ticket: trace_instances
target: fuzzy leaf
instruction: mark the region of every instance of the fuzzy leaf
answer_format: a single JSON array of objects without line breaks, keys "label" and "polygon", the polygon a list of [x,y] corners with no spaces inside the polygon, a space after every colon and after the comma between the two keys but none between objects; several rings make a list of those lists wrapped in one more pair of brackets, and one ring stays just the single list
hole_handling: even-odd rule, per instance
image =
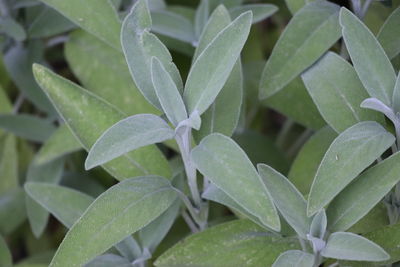
[{"label": "fuzzy leaf", "polygon": [[281,254],[277,259],[272,266],[273,267],[312,267],[314,262],[314,257],[312,254],[298,250],[290,250]]},{"label": "fuzzy leaf", "polygon": [[393,97],[392,102],[393,100],[393,106],[394,112],[400,112],[400,71],[397,77],[393,93]]},{"label": "fuzzy leaf", "polygon": [[202,32],[207,23],[209,14],[209,0],[200,0],[200,3],[196,10],[194,24],[194,30],[197,41],[202,33]]},{"label": "fuzzy leaf", "polygon": [[392,59],[400,53],[400,7],[396,8],[392,14],[388,17],[384,24],[381,28],[377,36],[377,38],[382,47],[385,51],[390,60]]},{"label": "fuzzy leaf", "polygon": [[170,37],[174,39],[182,41],[187,43],[192,44],[196,39],[192,22],[187,18],[181,15],[171,11],[164,9],[160,9],[151,11],[152,22],[152,26],[151,28],[152,32],[162,35]]},{"label": "fuzzy leaf", "polygon": [[314,1],[316,0],[285,0],[287,6],[289,10],[292,14],[294,14],[302,8],[307,4],[310,2]]},{"label": "fuzzy leaf", "polygon": [[326,205],[357,176],[367,167],[371,164],[388,148],[393,144],[395,140],[394,136],[385,130],[382,126],[375,122],[360,122],[341,133],[332,143],[321,162],[313,182],[308,200],[307,212],[310,217]]},{"label": "fuzzy leaf", "polygon": [[249,4],[245,5],[242,5],[231,8],[229,11],[233,19],[237,17],[241,14],[247,11],[252,11],[253,15],[253,19],[252,24],[257,23],[269,17],[278,11],[278,7],[274,5],[270,4]]}]

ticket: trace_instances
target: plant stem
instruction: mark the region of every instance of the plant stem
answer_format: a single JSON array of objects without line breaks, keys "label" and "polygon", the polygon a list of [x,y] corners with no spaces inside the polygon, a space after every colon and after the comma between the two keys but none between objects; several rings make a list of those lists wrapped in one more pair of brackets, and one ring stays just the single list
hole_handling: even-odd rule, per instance
[{"label": "plant stem", "polygon": [[23,94],[19,94],[17,98],[13,107],[12,113],[15,114],[17,114],[24,100],[24,98]]},{"label": "plant stem", "polygon": [[321,257],[320,252],[314,252],[314,262],[313,267],[317,267],[319,266],[321,261]]},{"label": "plant stem", "polygon": [[181,214],[182,216],[182,217],[185,221],[189,227],[192,233],[196,233],[200,231],[199,230],[196,225],[193,221],[192,219],[186,211],[185,209],[184,212],[183,210]]}]

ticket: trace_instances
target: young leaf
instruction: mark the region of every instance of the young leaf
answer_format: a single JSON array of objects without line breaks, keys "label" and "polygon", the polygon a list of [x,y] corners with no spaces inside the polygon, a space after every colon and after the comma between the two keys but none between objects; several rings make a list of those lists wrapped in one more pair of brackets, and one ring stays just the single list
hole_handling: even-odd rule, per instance
[{"label": "young leaf", "polygon": [[[217,133],[210,135],[203,139],[199,145],[192,150],[191,156],[194,163],[202,174],[207,177],[219,188],[246,210],[253,215],[259,218],[263,224],[275,230],[279,231],[280,227],[279,217],[269,194],[259,175],[243,150],[230,138]],[[244,185],[247,190],[242,190]]]},{"label": "young leaf", "polygon": [[196,39],[192,22],[187,18],[182,15],[170,11],[165,9],[160,9],[156,10],[151,10],[152,24],[151,30],[155,33],[173,38],[187,43],[192,44]]},{"label": "young leaf", "polygon": [[114,49],[92,35],[79,29],[70,34],[68,40],[65,44],[64,53],[69,66],[75,75],[83,85],[83,87],[104,99],[111,104],[115,106],[128,115],[133,115],[141,113],[153,113],[158,115],[159,111],[146,101],[142,94],[133,81],[126,62],[123,53]]},{"label": "young leaf", "polygon": [[322,239],[324,238],[327,227],[327,217],[325,211],[326,210],[321,210],[313,217],[310,228],[310,235],[317,238]]},{"label": "young leaf", "polygon": [[70,0],[67,2],[63,0],[40,0],[44,3],[55,9],[75,24],[107,43],[116,49],[121,50],[119,35],[121,27],[121,23],[114,8],[108,0],[93,0],[85,1],[85,5],[79,0]]},{"label": "young leaf", "polygon": [[118,122],[105,131],[97,140],[89,151],[85,164],[87,170],[112,160],[120,156],[138,148],[157,143],[173,138],[175,134],[174,130],[170,128],[164,120],[157,116],[150,114],[139,114],[124,119]]},{"label": "young leaf", "polygon": [[365,238],[352,233],[341,232],[337,232],[330,235],[327,242],[326,247],[321,251],[321,255],[328,258],[331,258],[347,260],[368,261],[383,261],[389,259],[390,257],[381,247],[369,240]]},{"label": "young leaf", "polygon": [[272,53],[266,64],[261,78],[259,95],[260,99],[264,99],[276,93],[289,83],[304,70],[312,64],[328,49],[340,38],[340,27],[338,22],[339,6],[327,1],[317,1],[308,4],[294,16],[280,37],[272,52]]},{"label": "young leaf", "polygon": [[71,132],[66,124],[64,124],[57,128],[57,129],[46,141],[41,147],[35,157],[36,164],[44,164],[76,151],[82,149],[82,146],[77,139]]},{"label": "young leaf", "polygon": [[[60,158],[56,160],[42,165],[38,165],[35,160],[32,161],[28,169],[27,173],[26,182],[43,182],[52,184],[56,184],[60,182],[64,166],[64,158]],[[48,221],[49,213],[44,209],[30,197],[26,194],[25,200],[25,204],[29,222],[33,233],[36,238],[40,237],[43,232],[44,231]]]},{"label": "young leaf", "polygon": [[[34,65],[35,78],[54,104],[72,132],[82,144],[86,150],[90,149],[103,132],[114,124],[124,118],[123,114],[103,100],[69,81],[59,76],[42,66],[38,65]],[[160,151],[154,146],[147,146],[127,154],[105,165],[105,169],[118,179],[133,177],[149,173],[170,176],[170,170],[167,161]]]},{"label": "young leaf", "polygon": [[398,174],[400,171],[400,153],[396,153],[375,166],[369,169],[358,177],[355,181],[348,186],[340,193],[335,198],[330,204],[327,210],[327,214],[329,219],[329,227],[330,231],[345,231],[367,214],[395,185],[399,182],[400,178]]},{"label": "young leaf", "polygon": [[55,130],[55,126],[50,122],[46,120],[32,115],[24,114],[20,114],[16,115],[12,114],[0,114],[0,128],[13,133],[18,136],[32,141],[39,142],[43,142],[48,139]]},{"label": "young leaf", "polygon": [[394,136],[385,130],[382,126],[375,122],[361,122],[344,131],[333,141],[321,162],[313,182],[308,200],[307,212],[310,217],[326,205],[359,174],[367,167],[371,164],[388,148],[393,144],[395,140]]},{"label": "young leaf", "polygon": [[11,253],[4,238],[0,235],[0,266],[7,267],[12,267],[12,258]]},{"label": "young leaf", "polygon": [[314,263],[314,257],[312,254],[298,250],[290,250],[281,254],[277,259],[272,266],[273,267],[312,267]]},{"label": "young leaf", "polygon": [[310,228],[311,219],[307,217],[306,211],[307,205],[306,201],[301,194],[286,177],[267,165],[263,164],[257,165],[258,171],[274,202],[279,211],[292,228],[297,232],[299,236],[305,240]]},{"label": "young leaf", "polygon": [[146,99],[157,108],[162,109],[155,92],[151,78],[151,59],[153,56],[159,59],[176,84],[177,88],[181,91],[182,87],[182,81],[179,72],[176,67],[172,62],[171,56],[168,50],[158,38],[149,32],[152,25],[150,14],[146,0],[140,0],[135,3],[130,12],[126,17],[123,23],[121,34],[121,41],[124,54],[132,77],[136,85]]},{"label": "young leaf", "polygon": [[289,249],[294,249],[298,248],[298,242],[291,238],[287,238],[277,237],[268,233],[262,228],[247,220],[235,220],[231,222],[224,223],[208,229],[200,233],[190,236],[167,251],[156,260],[155,265],[159,267],[171,266],[247,266],[250,264],[254,266],[271,266],[277,257],[283,252]]},{"label": "young leaf", "polygon": [[340,15],[340,23],[344,40],[356,71],[361,81],[371,97],[374,97],[380,100],[387,105],[391,107],[393,90],[395,83],[396,76],[392,65],[382,47],[367,27],[353,14],[348,10],[344,8],[341,8]]},{"label": "young leaf", "polygon": [[385,51],[390,60],[392,59],[400,53],[400,7],[396,8],[392,14],[388,17],[384,24],[381,28],[377,36],[377,38],[382,47]]},{"label": "young leaf", "polygon": [[194,30],[197,41],[199,39],[206,24],[207,24],[209,13],[209,0],[200,0],[200,3],[196,10],[195,17]]},{"label": "young leaf", "polygon": [[395,113],[396,113],[400,112],[400,71],[397,77],[393,93],[393,100],[392,98],[393,105],[393,109]]},{"label": "young leaf", "polygon": [[2,150],[0,150],[0,195],[10,190],[16,189],[19,185],[18,162],[18,154],[16,138],[13,134],[8,134],[4,136],[2,147]]},{"label": "young leaf", "polygon": [[253,19],[252,24],[257,23],[269,17],[278,11],[278,7],[274,5],[270,4],[249,4],[245,5],[242,5],[231,8],[229,11],[233,19],[237,17],[241,14],[247,11],[252,11],[253,15]]},{"label": "young leaf", "polygon": [[329,125],[339,133],[351,126],[361,121],[371,120],[372,121],[383,121],[382,116],[375,112],[361,108],[360,103],[369,96],[359,79],[353,67],[348,62],[338,55],[329,51],[317,63],[304,73],[302,74],[302,78],[310,95],[312,97],[320,112]]},{"label": "young leaf", "polygon": [[[240,59],[238,59],[228,79],[213,103],[202,116],[202,123],[199,131],[194,132],[194,137],[198,142],[207,135],[214,132],[218,132],[228,136],[232,135],[233,132],[236,127],[240,114],[243,91],[243,77]],[[208,22],[203,31],[193,58],[194,61],[204,50],[207,46],[231,21],[229,14],[225,7],[221,5],[217,7],[211,15]]]},{"label": "young leaf", "polygon": [[240,16],[226,27],[215,37],[194,62],[190,70],[185,87],[184,98],[189,114],[197,110],[201,115],[212,104],[228,78],[239,56],[250,30],[252,16],[251,12],[246,12]]},{"label": "young leaf", "polygon": [[388,106],[381,101],[375,98],[367,98],[362,102],[360,106],[363,108],[366,108],[380,112],[386,116],[388,118],[396,125],[398,122],[398,120],[395,114],[393,109],[388,107]]},{"label": "young leaf", "polygon": [[[50,265],[51,266],[80,266],[103,252],[129,235],[139,230],[159,216],[173,203],[177,196],[167,179],[156,176],[144,176],[125,180],[110,188],[96,199],[74,225],[67,234],[57,251]],[[79,244],[80,249],[76,249],[76,244]]]},{"label": "young leaf", "polygon": [[327,126],[317,132],[304,144],[302,148],[297,155],[292,165],[288,175],[289,180],[293,183],[296,188],[304,195],[308,194],[312,184],[313,179],[321,162],[323,158],[325,153],[333,141],[337,137],[337,133],[333,129]]},{"label": "young leaf", "polygon": [[155,90],[159,101],[166,115],[171,123],[176,127],[179,123],[188,118],[185,105],[181,96],[174,82],[171,77],[161,63],[157,58],[153,57],[151,63],[151,77],[153,84]]}]

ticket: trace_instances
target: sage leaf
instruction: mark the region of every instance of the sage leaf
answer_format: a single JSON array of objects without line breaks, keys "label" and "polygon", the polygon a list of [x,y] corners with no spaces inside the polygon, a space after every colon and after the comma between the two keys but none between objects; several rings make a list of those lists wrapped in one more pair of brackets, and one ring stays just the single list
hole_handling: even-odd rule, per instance
[{"label": "sage leaf", "polygon": [[329,227],[330,231],[345,231],[367,214],[400,180],[399,174],[400,168],[398,163],[400,159],[400,153],[396,153],[375,166],[369,169],[357,178],[339,194],[335,198],[330,204],[327,210],[327,214],[329,219]]},{"label": "sage leaf", "polygon": [[392,13],[387,19],[384,24],[381,28],[377,36],[379,42],[389,58],[392,59],[400,53],[400,6],[392,12]]},{"label": "sage leaf", "polygon": [[83,87],[104,99],[111,104],[115,106],[128,115],[134,115],[140,113],[152,113],[156,114],[160,112],[149,103],[145,99],[142,94],[133,82],[126,62],[123,53],[114,49],[90,34],[81,30],[78,30],[71,33],[67,42],[65,43],[64,52],[68,64],[75,75],[83,85]]},{"label": "sage leaf", "polygon": [[10,234],[25,221],[26,217],[25,203],[24,198],[24,192],[19,188],[14,188],[16,189],[9,190],[0,196],[0,235],[8,235]]},{"label": "sage leaf", "polygon": [[400,112],[400,72],[397,77],[393,93],[393,109],[395,113]]},{"label": "sage leaf", "polygon": [[180,266],[200,265],[207,266],[244,266],[249,265],[249,260],[253,266],[271,266],[277,257],[286,250],[299,248],[296,240],[291,238],[276,237],[267,232],[262,228],[247,220],[235,220],[230,222],[217,225],[197,234],[192,235],[168,250],[156,260],[155,265],[160,267],[177,265]]},{"label": "sage leaf", "polygon": [[374,97],[380,100],[387,105],[391,107],[393,90],[395,83],[396,76],[392,65],[389,59],[385,53],[382,47],[374,36],[366,26],[353,14],[348,10],[344,8],[341,8],[340,15],[340,23],[344,40],[356,71],[361,81],[371,97]]},{"label": "sage leaf", "polygon": [[174,82],[171,77],[161,63],[157,58],[153,57],[151,64],[151,78],[159,101],[167,117],[171,123],[176,127],[179,123],[188,118],[185,105],[181,96]]},{"label": "sage leaf", "polygon": [[139,114],[124,119],[118,122],[105,131],[97,140],[89,151],[85,164],[87,170],[105,163],[131,151],[139,148],[145,146],[171,139],[174,137],[175,133],[164,120],[155,115],[149,114]]},{"label": "sage leaf", "polygon": [[153,56],[159,59],[167,71],[173,79],[177,87],[180,92],[183,86],[179,72],[176,67],[172,62],[171,56],[168,50],[160,40],[153,34],[149,33],[152,23],[149,9],[148,8],[146,0],[139,0],[134,5],[129,13],[124,20],[121,32],[121,39],[123,51],[132,77],[136,85],[146,99],[154,106],[159,109],[161,109],[161,107],[154,89],[151,78],[151,59]]},{"label": "sage leaf", "polygon": [[[209,108],[202,114],[202,122],[200,130],[193,133],[196,141],[199,141],[210,133],[217,132],[230,136],[236,127],[238,122],[241,108],[243,91],[243,77],[241,63],[240,59],[238,59],[229,76],[225,84],[216,98]],[[207,24],[202,34],[197,48],[193,57],[194,61],[202,53],[207,46],[218,34],[225,27],[231,22],[229,14],[225,7],[221,5],[217,7],[211,15]]]},{"label": "sage leaf", "polygon": [[302,148],[298,153],[292,165],[288,175],[289,180],[293,183],[296,188],[304,195],[308,194],[312,184],[313,179],[322,160],[326,151],[337,136],[337,133],[333,129],[327,126],[318,131],[304,144]]},{"label": "sage leaf", "polygon": [[229,12],[233,19],[237,17],[241,14],[247,11],[252,11],[253,15],[253,19],[252,24],[257,23],[269,17],[278,11],[278,7],[272,4],[245,4],[247,5],[242,5],[234,7],[229,9]]},{"label": "sage leaf", "polygon": [[199,39],[206,24],[207,24],[209,13],[209,0],[200,0],[200,3],[196,10],[195,17],[194,26],[194,30],[197,41]]},{"label": "sage leaf", "polygon": [[313,217],[310,228],[310,234],[311,236],[317,238],[322,239],[324,238],[327,227],[327,216],[325,210],[321,210]]},{"label": "sage leaf", "polygon": [[[280,227],[280,223],[278,215],[269,193],[266,188],[256,170],[243,150],[230,138],[217,133],[208,136],[201,141],[199,145],[192,150],[191,156],[194,163],[200,172],[205,176],[251,214],[259,218],[262,223],[274,230],[279,231]],[[244,185],[247,190],[242,190]]]},{"label": "sage leaf", "polygon": [[18,154],[16,137],[11,134],[7,134],[3,137],[2,143],[2,148],[0,152],[0,195],[10,190],[16,189],[19,185],[18,160]]},{"label": "sage leaf", "polygon": [[[86,150],[89,150],[104,131],[119,121],[124,118],[123,114],[103,100],[69,81],[59,76],[42,66],[38,65],[34,65],[35,78],[39,84],[54,104],[68,126]],[[162,153],[154,146],[147,146],[125,155],[105,165],[105,169],[118,179],[121,179],[138,176],[149,173],[170,176],[170,169],[166,160]]]},{"label": "sage leaf", "polygon": [[81,0],[71,0],[67,2],[60,0],[41,0],[42,2],[58,11],[64,16],[88,32],[96,36],[100,39],[116,49],[121,50],[119,35],[121,27],[121,23],[115,10],[110,1],[104,0],[87,0],[83,6]]},{"label": "sage leaf", "polygon": [[313,99],[320,112],[329,125],[339,133],[351,126],[361,121],[371,120],[372,121],[383,121],[382,116],[375,112],[361,108],[360,103],[369,96],[359,79],[353,67],[348,62],[338,55],[329,51],[313,66],[302,75],[303,80],[309,93]]},{"label": "sage leaf", "polygon": [[307,217],[307,202],[301,194],[286,177],[267,165],[263,164],[257,165],[258,171],[272,198],[274,203],[282,215],[292,228],[297,232],[299,236],[305,240],[310,228],[311,219]]},{"label": "sage leaf", "polygon": [[308,204],[307,211],[309,216],[314,214],[326,205],[358,175],[367,167],[371,164],[388,148],[393,144],[395,140],[394,136],[385,130],[382,126],[375,122],[361,122],[344,131],[333,141],[321,162],[319,166],[313,182],[308,200]]},{"label": "sage leaf", "polygon": [[316,0],[285,0],[287,6],[289,10],[292,14],[294,14],[307,4],[310,2],[314,1]]},{"label": "sage leaf", "polygon": [[277,259],[272,266],[273,267],[312,267],[314,263],[314,256],[311,254],[303,251],[297,250],[290,250],[281,254]]},{"label": "sage leaf", "polygon": [[0,235],[0,265],[6,267],[11,267],[12,265],[12,258],[11,253],[4,238]]},{"label": "sage leaf", "polygon": [[381,261],[388,260],[390,257],[381,247],[369,240],[365,238],[352,233],[337,232],[330,235],[327,242],[326,247],[321,251],[321,255],[325,257],[331,258],[348,260],[369,261]]},{"label": "sage leaf", "polygon": [[360,106],[364,108],[366,108],[377,111],[382,113],[388,118],[396,125],[398,122],[396,121],[398,121],[393,109],[384,104],[383,102],[375,98],[367,98],[362,102]]},{"label": "sage leaf", "polygon": [[55,130],[55,126],[50,122],[46,120],[32,115],[26,114],[20,114],[16,115],[12,114],[0,114],[0,128],[12,133],[18,136],[32,141],[39,142],[43,142],[48,139]]},{"label": "sage leaf", "polygon": [[[168,180],[164,178],[156,176],[144,176],[125,180],[110,188],[96,199],[79,219],[72,227],[65,237],[62,243],[59,247],[50,265],[51,266],[80,266],[103,252],[129,235],[141,229],[160,215],[170,206],[177,197]],[[81,247],[78,251],[76,248],[77,242]]]},{"label": "sage leaf", "polygon": [[71,132],[66,124],[62,124],[61,126],[56,129],[53,133],[45,142],[41,147],[35,157],[36,164],[44,164],[64,156],[73,152],[79,151],[79,150],[83,149],[82,146],[77,139]]},{"label": "sage leaf", "polygon": [[300,12],[296,13],[281,35],[272,52],[264,68],[260,84],[260,99],[264,99],[276,93],[289,83],[304,70],[311,65],[339,39],[340,35],[340,28],[338,20],[339,10],[339,6],[327,1],[318,1],[307,4]]},{"label": "sage leaf", "polygon": [[170,11],[165,9],[159,9],[155,10],[151,10],[152,24],[151,28],[152,32],[170,37],[174,39],[182,41],[187,43],[192,44],[196,39],[192,22],[187,18],[182,15]]},{"label": "sage leaf", "polygon": [[22,25],[15,20],[10,16],[8,16],[0,18],[0,31],[1,33],[5,33],[10,36],[17,41],[21,42],[25,40],[26,38],[26,33]]},{"label": "sage leaf", "polygon": [[132,265],[130,261],[120,256],[113,254],[106,254],[99,256],[94,259],[88,263],[83,266],[88,267],[107,267],[111,266],[126,267],[132,267]]},{"label": "sage leaf", "polygon": [[228,78],[239,56],[250,30],[252,16],[251,12],[245,12],[226,27],[215,37],[194,62],[189,72],[184,92],[184,98],[189,114],[197,110],[200,115],[212,104]]}]

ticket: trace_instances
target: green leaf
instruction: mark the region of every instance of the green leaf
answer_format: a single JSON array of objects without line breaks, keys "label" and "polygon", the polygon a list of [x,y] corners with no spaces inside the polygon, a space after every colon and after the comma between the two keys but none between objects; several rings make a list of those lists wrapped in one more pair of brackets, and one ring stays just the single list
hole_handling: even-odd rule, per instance
[{"label": "green leaf", "polygon": [[22,25],[16,21],[10,16],[8,16],[0,18],[0,31],[1,33],[5,33],[15,39],[15,40],[20,42],[26,39],[26,33]]},{"label": "green leaf", "polygon": [[394,112],[399,112],[400,110],[400,71],[397,77],[393,93],[393,108]]},{"label": "green leaf", "polygon": [[205,27],[208,21],[209,13],[209,0],[200,0],[200,2],[196,10],[194,22],[194,32],[197,40],[199,40],[203,30]]},{"label": "green leaf", "polygon": [[77,139],[71,132],[66,124],[62,124],[61,126],[57,128],[41,147],[35,157],[36,164],[44,164],[76,151],[82,149],[82,146]]},{"label": "green leaf", "polygon": [[400,53],[400,7],[398,7],[387,19],[384,24],[381,28],[377,36],[379,42],[389,58],[389,59],[393,59],[397,55]]},{"label": "green leaf", "polygon": [[128,115],[134,115],[140,113],[158,113],[157,109],[148,103],[134,83],[131,76],[123,54],[99,40],[92,35],[80,30],[69,35],[69,39],[65,44],[65,48],[64,52],[68,63],[76,77],[78,78],[85,88],[99,96]]},{"label": "green leaf", "polygon": [[43,142],[48,139],[55,130],[55,126],[49,121],[32,115],[26,114],[20,114],[16,115],[12,114],[0,114],[0,128],[12,133],[22,138],[37,142]]},{"label": "green leaf", "polygon": [[[34,65],[35,78],[57,108],[60,114],[64,119],[70,129],[82,144],[86,150],[89,150],[104,131],[125,117],[120,112],[103,100],[69,81],[59,76],[42,66],[38,65]],[[121,179],[138,176],[145,174],[158,174],[170,177],[170,169],[166,160],[162,153],[154,146],[147,146],[127,154],[105,165],[105,169],[118,179]]]},{"label": "green leaf", "polygon": [[375,231],[385,226],[389,225],[388,211],[386,206],[385,206],[384,202],[380,202],[373,208],[362,218],[349,229],[346,231],[361,234],[369,233],[370,232]]},{"label": "green leaf", "polygon": [[19,184],[18,163],[18,157],[17,144],[15,136],[11,134],[8,134],[4,136],[0,158],[0,195],[10,190],[17,188]]},{"label": "green leaf", "polygon": [[172,58],[168,50],[160,40],[153,34],[149,33],[152,23],[146,0],[140,0],[135,3],[130,12],[126,17],[123,23],[121,34],[121,39],[123,51],[132,77],[136,85],[146,99],[157,108],[161,110],[161,107],[154,89],[151,77],[151,59],[153,56],[159,59],[162,63],[164,67],[171,76],[180,92],[182,88],[182,81],[179,72],[176,67],[172,62]]},{"label": "green leaf", "polygon": [[76,27],[73,23],[61,15],[57,11],[50,7],[44,6],[40,12],[35,18],[29,27],[28,32],[28,36],[31,38],[37,38],[50,37],[70,30]]},{"label": "green leaf", "polygon": [[132,267],[132,265],[130,261],[120,256],[113,254],[105,254],[100,256],[99,256],[94,259],[85,265],[85,267],[108,267],[112,266],[125,267]]},{"label": "green leaf", "polygon": [[26,193],[49,212],[67,228],[71,228],[74,223],[78,220],[93,201],[94,198],[75,190],[66,187],[53,184],[36,182],[27,182],[24,186]]},{"label": "green leaf", "polygon": [[273,267],[312,267],[314,263],[314,257],[312,254],[298,250],[290,250],[281,254],[277,259],[272,266]]},{"label": "green leaf", "polygon": [[0,235],[0,265],[4,267],[11,267],[12,265],[12,258],[11,253],[4,238]]},{"label": "green leaf", "polygon": [[[1,84],[0,85],[0,113],[11,113],[13,108],[7,94],[3,88]],[[1,58],[0,61],[1,63]],[[1,75],[3,75],[2,73]]]},{"label": "green leaf", "polygon": [[270,4],[249,4],[245,5],[242,5],[231,8],[229,11],[233,19],[237,17],[241,14],[247,11],[252,11],[253,15],[253,19],[252,23],[257,23],[269,17],[278,11],[278,7],[274,5]]},{"label": "green leaf", "polygon": [[316,132],[304,145],[297,155],[293,163],[289,172],[288,176],[290,180],[303,195],[307,195],[311,187],[313,179],[321,162],[323,158],[325,153],[333,141],[337,137],[337,133],[328,126],[327,126]]},{"label": "green leaf", "polygon": [[[65,159],[61,158],[56,160],[42,165],[38,165],[34,159],[31,163],[28,169],[27,173],[26,182],[43,182],[47,183],[56,184],[60,182],[64,167],[64,160]],[[49,216],[49,213],[44,209],[30,197],[26,194],[25,204],[29,222],[33,233],[36,238],[39,238],[42,234],[47,224]]]},{"label": "green leaf", "polygon": [[181,96],[173,80],[161,63],[157,58],[153,57],[151,63],[151,77],[153,84],[155,90],[159,101],[167,117],[172,124],[176,126],[181,122],[188,118],[185,105]]},{"label": "green leaf", "polygon": [[[57,251],[50,265],[51,266],[81,266],[96,256],[104,252],[109,248],[127,236],[141,229],[160,215],[173,203],[177,196],[174,190],[167,179],[156,176],[144,176],[125,180],[110,188],[96,199],[74,225],[67,234]],[[80,244],[80,249],[76,250],[76,244]]]},{"label": "green leaf", "polygon": [[[203,113],[201,127],[199,131],[194,132],[195,140],[199,141],[210,133],[218,132],[228,136],[231,136],[238,123],[241,108],[243,91],[243,77],[240,58],[233,67],[232,71],[225,84],[216,98],[209,108]],[[211,15],[207,24],[202,34],[197,48],[193,57],[194,61],[202,53],[207,46],[218,34],[225,27],[231,22],[231,20],[228,12],[224,6],[218,6]]]},{"label": "green leaf", "polygon": [[[278,215],[271,198],[266,188],[256,170],[245,153],[233,140],[228,137],[216,133],[210,135],[203,139],[199,145],[192,150],[191,156],[194,163],[202,174],[212,181],[215,185],[233,199],[241,206],[254,216],[258,217],[263,224],[277,231],[281,229]],[[244,185],[247,190],[242,190]]]},{"label": "green leaf", "polygon": [[372,121],[383,121],[382,116],[378,113],[360,107],[361,102],[365,99],[369,97],[358,77],[354,69],[348,62],[338,55],[329,51],[313,66],[302,75],[303,80],[309,93],[313,99],[323,117],[332,128],[339,133],[351,126],[361,121],[371,120]]},{"label": "green leaf", "polygon": [[190,70],[185,87],[184,98],[189,114],[197,110],[201,115],[211,105],[226,82],[239,56],[250,30],[252,16],[251,12],[246,12],[240,16],[226,27],[215,37],[194,62]]},{"label": "green leaf", "polygon": [[195,33],[194,35],[193,25],[191,21],[187,18],[179,14],[163,9],[151,10],[152,24],[151,28],[152,32],[162,35],[191,44],[196,40]]},{"label": "green leaf", "polygon": [[345,188],[331,203],[328,208],[327,212],[329,219],[329,229],[332,231],[345,231],[367,214],[397,183],[400,179],[399,174],[400,170],[400,166],[399,162],[400,158],[400,153],[396,153],[375,166],[369,169],[358,177],[355,181]]},{"label": "green leaf", "polygon": [[367,167],[371,164],[388,148],[392,145],[395,140],[392,134],[386,131],[382,126],[375,122],[360,122],[341,133],[333,142],[324,156],[316,174],[310,192],[308,203],[307,212],[310,217],[325,206],[358,175]]},{"label": "green leaf", "polygon": [[339,6],[327,1],[318,1],[310,3],[298,12],[292,19],[280,37],[273,50],[271,55],[268,60],[263,72],[260,84],[260,99],[264,99],[276,93],[289,83],[304,70],[311,65],[339,39],[340,35],[340,27],[338,22]]},{"label": "green leaf", "polygon": [[272,198],[274,203],[282,215],[292,228],[297,232],[299,236],[305,240],[310,228],[311,219],[307,217],[306,210],[307,206],[307,202],[301,194],[286,177],[267,165],[263,164],[257,165],[258,171]]},{"label": "green leaf", "polygon": [[315,237],[320,239],[324,239],[327,227],[327,216],[325,210],[323,210],[325,209],[321,210],[316,214],[315,215],[312,220],[309,232],[312,237]]},{"label": "green leaf", "polygon": [[310,2],[315,1],[316,0],[285,0],[287,6],[291,13],[294,14],[303,7]]},{"label": "green leaf", "polygon": [[162,119],[156,115],[148,114],[139,114],[124,119],[118,122],[105,131],[97,140],[90,150],[85,163],[85,167],[87,170],[107,162],[138,148],[157,143],[173,138],[175,134],[174,130]]},{"label": "green leaf", "polygon": [[368,28],[353,14],[349,10],[342,8],[340,12],[340,23],[344,40],[356,71],[362,83],[370,95],[380,100],[387,105],[391,107],[393,90],[395,83],[396,76],[392,65],[389,59],[385,53],[382,47]]},{"label": "green leaf", "polygon": [[321,255],[328,258],[342,259],[347,260],[370,261],[381,261],[388,260],[390,257],[381,247],[369,240],[363,237],[350,233],[341,232],[337,232],[330,235],[327,242],[326,247],[321,251]]},{"label": "green leaf", "polygon": [[295,239],[278,237],[268,233],[262,228],[247,220],[235,220],[235,221],[224,223],[208,229],[200,233],[192,235],[187,238],[170,249],[158,258],[154,265],[161,267],[166,266],[248,266],[271,266],[277,257],[286,250],[299,248]]},{"label": "green leaf", "polygon": [[63,0],[39,0],[48,5],[56,10],[75,24],[79,26],[88,32],[96,36],[116,49],[120,50],[121,48],[119,36],[121,27],[121,23],[115,10],[109,0],[86,0],[84,5],[80,0],[70,0],[67,2]]},{"label": "green leaf", "polygon": [[25,221],[26,217],[24,195],[23,191],[19,188],[10,190],[0,196],[0,234],[4,235],[8,235],[11,233]]}]

